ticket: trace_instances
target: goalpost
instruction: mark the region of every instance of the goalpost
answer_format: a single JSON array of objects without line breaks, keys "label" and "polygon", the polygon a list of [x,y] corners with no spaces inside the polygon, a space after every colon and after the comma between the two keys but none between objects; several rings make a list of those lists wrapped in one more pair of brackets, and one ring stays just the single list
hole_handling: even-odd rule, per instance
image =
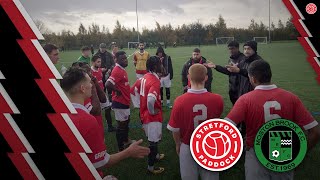
[{"label": "goalpost", "polygon": [[267,44],[268,42],[268,38],[266,37],[254,37],[253,40],[260,44]]},{"label": "goalpost", "polygon": [[131,48],[135,49],[136,47],[137,44],[138,46],[139,42],[128,42],[128,49],[132,49]]},{"label": "goalpost", "polygon": [[224,45],[230,43],[232,41],[234,41],[234,37],[217,37],[216,40],[216,45]]}]

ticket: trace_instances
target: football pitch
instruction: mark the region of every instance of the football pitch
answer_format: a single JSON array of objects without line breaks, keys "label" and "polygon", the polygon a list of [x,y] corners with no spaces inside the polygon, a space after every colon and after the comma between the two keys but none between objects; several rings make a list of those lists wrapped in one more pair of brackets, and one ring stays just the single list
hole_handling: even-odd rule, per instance
[{"label": "football pitch", "polygon": [[[297,40],[290,42],[282,42],[258,45],[258,53],[262,58],[270,63],[273,75],[272,81],[279,87],[290,91],[299,96],[309,111],[313,113],[315,118],[320,122],[320,86],[315,80],[316,74],[306,59],[306,54],[303,48]],[[153,179],[160,179],[173,180],[180,179],[179,168],[179,162],[171,132],[165,128],[170,116],[170,109],[164,107],[163,112],[164,119],[162,141],[158,144],[159,152],[165,154],[165,159],[155,165],[165,167],[165,172],[160,175],[151,175],[147,174],[147,158],[141,159],[128,159],[108,169],[106,174],[111,174],[121,180],[126,179],[134,180]],[[189,46],[187,47],[179,47],[175,48],[169,47],[165,50],[166,54],[170,55],[172,59],[174,74],[171,91],[172,104],[176,97],[182,94],[183,90],[181,80],[181,72],[183,64],[190,58],[193,50],[196,46]],[[302,164],[296,169],[295,176],[296,180],[319,179],[320,175],[319,169],[320,165],[320,146],[319,143],[312,151],[308,152]],[[232,106],[228,94],[228,76],[224,75],[213,70],[213,76],[212,91],[223,96],[225,105],[222,117],[223,119],[230,110]],[[200,46],[202,56],[219,65],[226,65],[229,56],[226,45],[218,46]],[[147,140],[141,126],[138,114],[138,109],[131,108],[131,112],[130,139],[143,139],[145,147],[147,145]],[[220,173],[220,180],[233,180],[244,179],[244,158],[242,157],[238,163],[230,169]],[[60,61],[56,66],[60,72],[61,65],[68,67],[81,55],[80,51],[69,51],[60,53]],[[111,154],[117,152],[117,146],[115,133],[111,133],[105,132],[107,151]],[[136,78],[131,56],[128,60],[129,62],[127,69],[131,86],[134,83]],[[146,49],[154,56],[156,49]],[[124,49],[129,56],[135,51],[130,50]],[[113,124],[116,125],[113,114]]]}]

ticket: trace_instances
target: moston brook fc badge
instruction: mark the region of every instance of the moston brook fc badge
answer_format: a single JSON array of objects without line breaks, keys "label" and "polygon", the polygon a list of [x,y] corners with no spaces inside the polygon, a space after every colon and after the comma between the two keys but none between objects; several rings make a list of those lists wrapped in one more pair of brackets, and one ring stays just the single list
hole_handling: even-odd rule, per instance
[{"label": "moston brook fc badge", "polygon": [[302,129],[298,125],[291,121],[283,119],[277,119],[266,122],[259,130],[255,139],[254,146],[255,152],[258,159],[265,167],[273,171],[280,172],[290,171],[296,167],[301,163],[305,156],[307,149],[307,140],[305,135]]}]

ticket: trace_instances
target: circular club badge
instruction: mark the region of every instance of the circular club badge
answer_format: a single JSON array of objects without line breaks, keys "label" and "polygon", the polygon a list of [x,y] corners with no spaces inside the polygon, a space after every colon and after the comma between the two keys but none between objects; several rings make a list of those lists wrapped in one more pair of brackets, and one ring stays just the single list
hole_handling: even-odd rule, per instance
[{"label": "circular club badge", "polygon": [[316,13],[317,12],[317,8],[316,4],[312,3],[310,3],[306,5],[306,12],[311,15]]},{"label": "circular club badge", "polygon": [[243,149],[243,142],[242,137],[239,131],[236,126],[229,122],[225,120],[221,119],[212,119],[203,122],[195,129],[191,137],[190,143],[190,147],[191,153],[196,162],[202,167],[208,170],[213,171],[222,171],[228,169],[234,165],[238,161],[241,156]]},{"label": "circular club badge", "polygon": [[270,170],[277,172],[284,172],[292,170],[298,166],[301,163],[305,156],[307,151],[307,139],[303,130],[295,123],[291,121],[284,119],[276,119],[267,122],[260,128],[255,138],[254,145],[255,152],[258,159],[264,166]]}]

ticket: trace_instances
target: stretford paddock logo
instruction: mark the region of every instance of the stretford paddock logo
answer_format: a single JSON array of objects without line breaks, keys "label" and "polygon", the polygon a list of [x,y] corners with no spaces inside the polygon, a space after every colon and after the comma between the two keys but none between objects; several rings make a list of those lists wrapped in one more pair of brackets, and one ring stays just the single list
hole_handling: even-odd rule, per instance
[{"label": "stretford paddock logo", "polygon": [[236,126],[229,122],[225,120],[221,119],[212,119],[203,122],[195,129],[192,135],[190,143],[190,147],[191,153],[196,162],[202,167],[208,170],[213,171],[222,171],[228,169],[234,165],[238,161],[241,156],[243,149],[243,142],[242,137],[239,131]]},{"label": "stretford paddock logo", "polygon": [[301,163],[305,156],[307,149],[307,140],[305,135],[302,129],[298,125],[291,121],[283,119],[276,119],[266,122],[260,129],[257,134],[255,139],[254,146],[255,152],[258,159],[265,167],[273,171],[280,172],[290,171],[295,168]]}]

